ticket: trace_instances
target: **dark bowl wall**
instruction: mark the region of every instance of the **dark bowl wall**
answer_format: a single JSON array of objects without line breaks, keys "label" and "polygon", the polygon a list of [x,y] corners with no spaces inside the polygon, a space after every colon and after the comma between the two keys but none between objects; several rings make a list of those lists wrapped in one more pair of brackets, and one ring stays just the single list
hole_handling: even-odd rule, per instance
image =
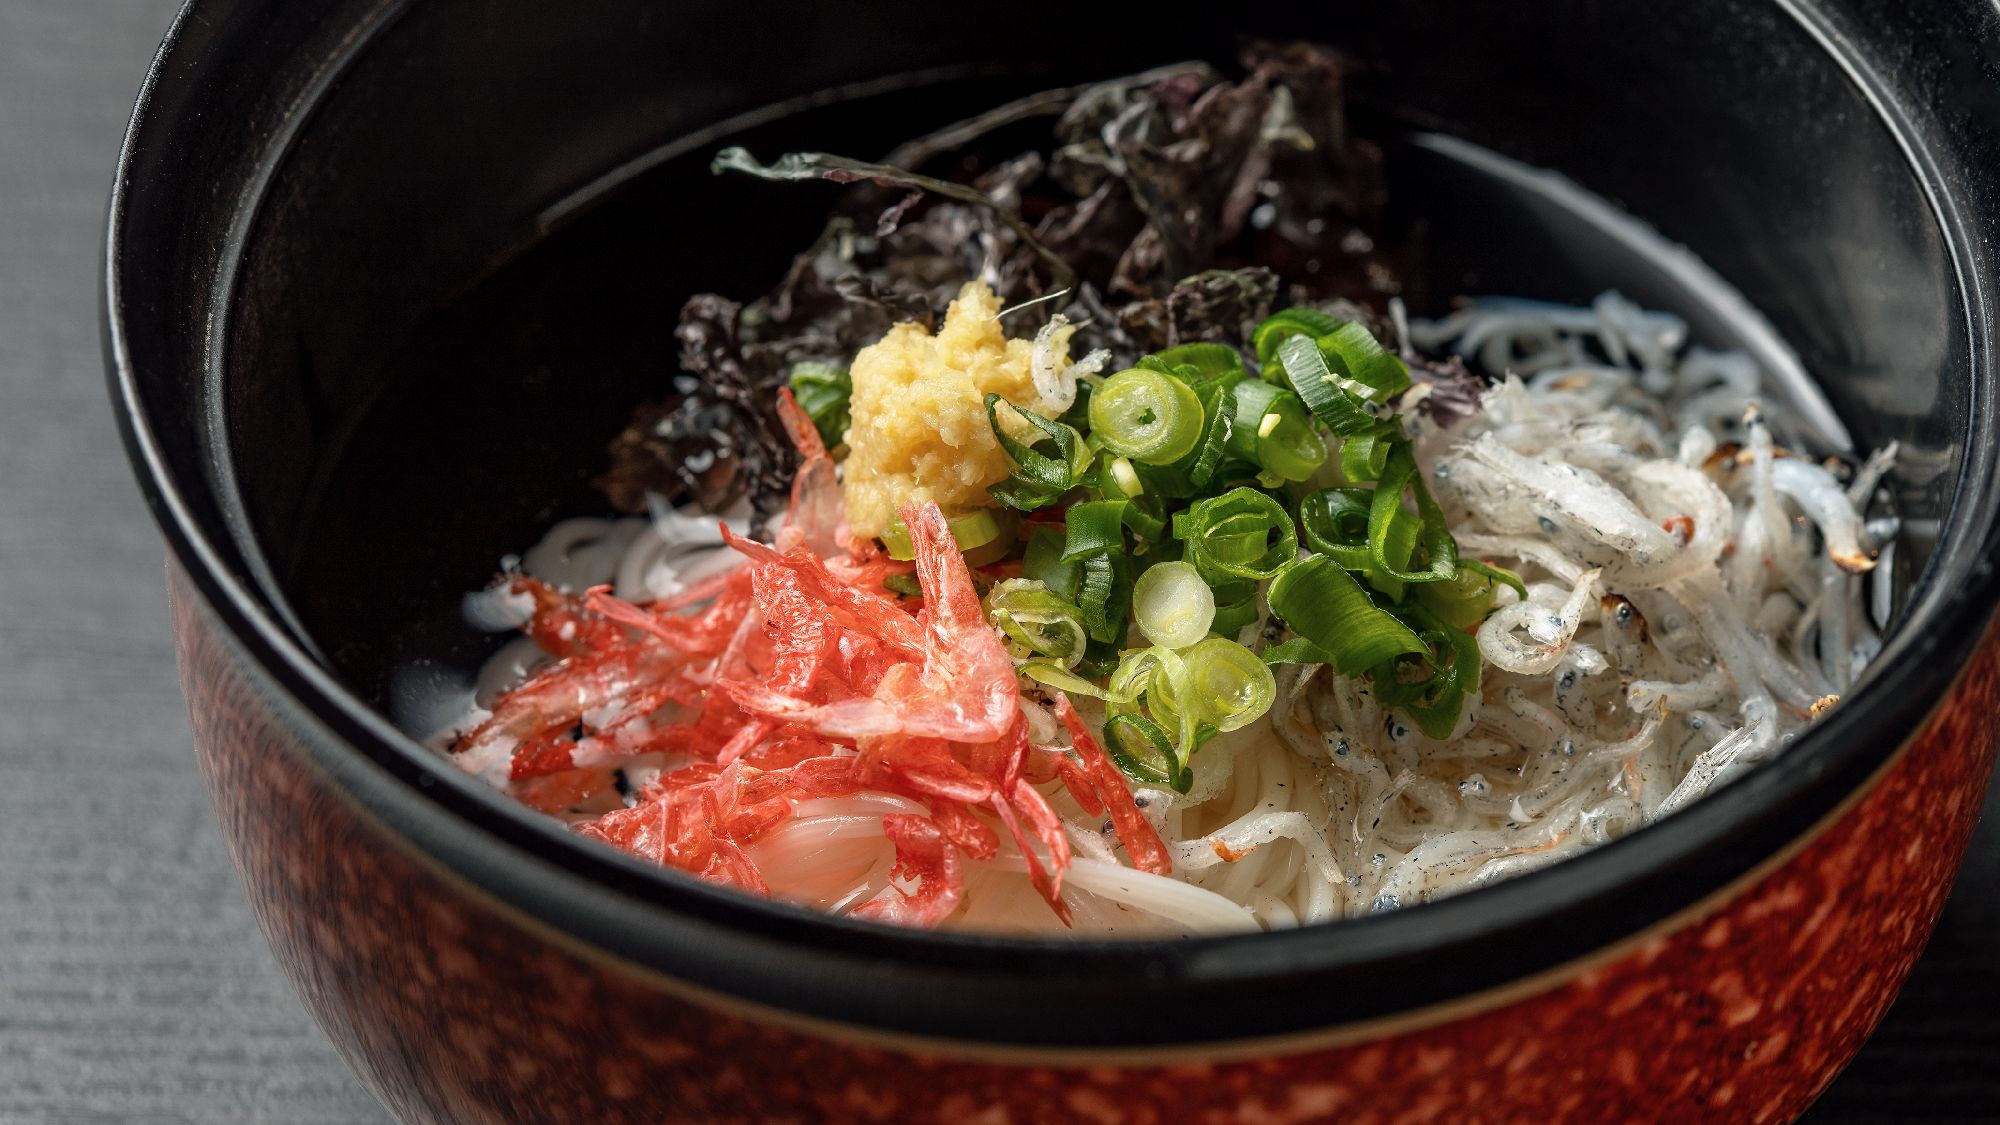
[{"label": "dark bowl wall", "polygon": [[[882,1102],[870,1082],[937,1108],[1005,1097],[1026,1116],[1081,1117],[1122,1088],[1240,1115],[1302,1091],[1304,1113],[1615,1117],[1798,1111],[1845,1060],[1888,1002],[1936,917],[1993,750],[1991,334],[1981,293],[1994,274],[2000,105],[1991,11],[1946,4],[1921,20],[1884,1],[1656,5],[1282,4],[1136,20],[1125,5],[1066,9],[1059,18],[978,20],[947,6],[717,4],[196,0],[142,102],[113,213],[110,351],[149,495],[176,550],[177,625],[203,761],[238,860],[280,959],[357,1070],[412,1119],[699,1119],[707,1110],[812,1117]],[[635,396],[670,368],[673,311],[697,287],[755,293],[817,225],[825,193],[713,182],[660,165],[605,205],[637,218],[623,242],[571,206],[608,172],[754,107],[889,75],[929,72],[921,83],[874,91],[866,115],[826,106],[763,133],[773,145],[839,143],[868,153],[1011,92],[1199,55],[1221,60],[1238,32],[1327,38],[1381,64],[1355,83],[1369,119],[1444,131],[1567,174],[1695,249],[1795,344],[1863,445],[1904,442],[1897,498],[1922,542],[1946,529],[1871,703],[1837,715],[1791,756],[1653,830],[1519,883],[1339,929],[1119,954],[930,940],[763,908],[579,848],[434,766],[344,692],[379,698],[397,628],[436,613],[556,514],[586,504],[601,445]],[[1573,299],[1591,295],[1520,234],[1481,234],[1488,213],[1471,206],[1436,223],[1464,234],[1439,262],[1466,284]],[[1847,43],[1849,75],[1819,38]]]}]

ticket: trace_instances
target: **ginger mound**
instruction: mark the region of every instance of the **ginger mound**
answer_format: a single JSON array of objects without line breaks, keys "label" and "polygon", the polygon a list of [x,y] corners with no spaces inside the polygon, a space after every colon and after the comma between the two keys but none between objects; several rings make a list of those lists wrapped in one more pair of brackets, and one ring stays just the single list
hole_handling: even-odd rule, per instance
[{"label": "ginger mound", "polygon": [[996,505],[986,489],[1008,477],[1011,465],[992,434],[983,400],[989,391],[1031,410],[1041,405],[1031,372],[1032,341],[1006,338],[998,319],[1000,300],[983,282],[973,281],[963,286],[934,338],[919,323],[897,323],[877,342],[859,351],[852,364],[851,426],[844,439],[849,451],[843,467],[847,520],[854,535],[877,537],[905,504],[933,501],[949,516]]}]

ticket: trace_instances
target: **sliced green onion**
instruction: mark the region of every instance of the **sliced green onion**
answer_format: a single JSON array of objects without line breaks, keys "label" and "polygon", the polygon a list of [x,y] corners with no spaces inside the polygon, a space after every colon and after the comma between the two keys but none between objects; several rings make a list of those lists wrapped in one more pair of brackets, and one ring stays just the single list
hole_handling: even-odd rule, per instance
[{"label": "sliced green onion", "polygon": [[1325,489],[1309,494],[1300,503],[1299,531],[1307,546],[1313,551],[1329,557],[1348,570],[1365,570],[1372,565],[1368,543],[1368,520],[1373,491],[1367,489],[1339,487]]},{"label": "sliced green onion", "polygon": [[1185,656],[1187,684],[1182,689],[1182,701],[1198,722],[1222,732],[1235,731],[1265,715],[1276,696],[1275,680],[1268,666],[1254,652],[1232,640],[1214,636],[1195,645]]},{"label": "sliced green onion", "polygon": [[1228,583],[1210,583],[1210,589],[1216,593],[1216,621],[1207,626],[1210,633],[1219,633],[1224,637],[1234,637],[1247,625],[1265,616],[1257,610],[1263,602],[1258,595],[1258,584],[1248,579],[1237,579]]},{"label": "sliced green onion", "polygon": [[1051,591],[1039,581],[1024,579],[1008,579],[997,583],[986,598],[989,619],[1013,645],[1018,658],[1044,657],[1072,669],[1082,660],[1088,642],[1080,608],[1072,602]]},{"label": "sliced green onion", "polygon": [[[1422,486],[1406,444],[1394,443],[1386,458],[1383,478],[1374,489],[1332,488],[1309,494],[1300,504],[1301,535],[1310,548],[1332,558],[1348,569],[1363,572],[1375,587],[1394,601],[1403,597],[1404,583],[1446,581],[1457,576],[1457,548],[1436,502]],[[1416,491],[1418,514],[1411,514],[1401,503],[1405,488]],[[1413,568],[1412,560],[1420,546],[1423,550],[1423,567]]]},{"label": "sliced green onion", "polygon": [[[1256,442],[1256,460],[1266,471],[1282,480],[1309,480],[1326,462],[1326,442],[1312,422],[1312,415],[1296,395],[1281,389],[1264,410],[1264,416],[1259,418]],[[1257,386],[1271,386],[1263,381]]]},{"label": "sliced green onion", "polygon": [[1103,680],[1111,675],[1119,663],[1120,649],[1118,644],[1110,642],[1100,642],[1093,638],[1087,647],[1084,659],[1075,670],[1079,675],[1089,677],[1094,680]]},{"label": "sliced green onion", "polygon": [[1426,643],[1427,655],[1423,662],[1402,656],[1370,671],[1369,678],[1379,699],[1406,712],[1429,737],[1436,739],[1448,738],[1459,722],[1466,698],[1478,693],[1481,675],[1481,659],[1475,636],[1451,628],[1419,605],[1407,604],[1397,610]]},{"label": "sliced green onion", "polygon": [[1107,713],[1149,713],[1165,725],[1179,726],[1181,721],[1175,688],[1178,681],[1184,677],[1185,663],[1173,651],[1157,646],[1125,652],[1108,680],[1106,691],[1124,701],[1109,704]]},{"label": "sliced green onion", "polygon": [[1046,661],[1030,661],[1023,664],[1019,670],[1024,675],[1038,683],[1075,695],[1099,699],[1111,704],[1130,704],[1133,697],[1121,697],[1114,694],[1057,663]]},{"label": "sliced green onion", "polygon": [[1093,435],[1115,454],[1148,464],[1165,465],[1179,460],[1197,447],[1204,435],[1202,403],[1192,387],[1175,376],[1153,370],[1134,368],[1115,374],[1093,393],[1088,412]]},{"label": "sliced green onion", "polygon": [[1218,602],[1215,615],[1210,627],[1211,631],[1232,638],[1246,627],[1259,621],[1261,617],[1255,584],[1249,584],[1250,588],[1246,595],[1227,602],[1221,600],[1221,591],[1217,591]]},{"label": "sliced green onion", "polygon": [[1232,603],[1249,599],[1253,600],[1259,591],[1259,581],[1254,579],[1231,579],[1224,581],[1211,581],[1210,584],[1219,606],[1225,603]]},{"label": "sliced green onion", "polygon": [[1195,342],[1169,348],[1141,359],[1140,366],[1176,375],[1192,385],[1215,381],[1227,382],[1247,377],[1241,354],[1234,348],[1226,344],[1211,342]]},{"label": "sliced green onion", "polygon": [[[1005,534],[983,545],[962,551],[962,555],[966,566],[970,568],[983,568],[1002,561],[1015,551],[1019,543],[1011,526]],[[1013,512],[1006,512],[1005,515],[1012,516]]]},{"label": "sliced green onion", "polygon": [[831,363],[804,361],[793,365],[789,373],[788,384],[798,405],[812,421],[824,444],[831,450],[841,444],[851,423],[850,408],[852,384],[849,372]]},{"label": "sliced green onion", "polygon": [[1347,377],[1369,390],[1362,396],[1380,403],[1407,389],[1411,382],[1408,370],[1401,360],[1386,351],[1365,325],[1355,321],[1342,322],[1332,333],[1321,335],[1316,341],[1322,350],[1337,356],[1346,369]]},{"label": "sliced green onion", "polygon": [[1281,503],[1254,489],[1240,486],[1221,495],[1198,501],[1174,517],[1175,536],[1185,541],[1188,559],[1211,584],[1236,579],[1264,580],[1275,576],[1293,561],[1297,554],[1296,527]]},{"label": "sliced green onion", "polygon": [[[1121,458],[1105,458],[1092,482],[1104,499],[1084,502],[1103,506],[1084,514],[1091,518],[1091,526],[1101,529],[1096,533],[1106,545],[1110,540],[1112,512],[1116,512],[1118,521],[1136,538],[1135,553],[1144,553],[1148,546],[1165,536],[1166,527],[1161,498],[1154,495],[1144,470]],[[1128,473],[1137,493],[1128,493],[1119,479]],[[1116,467],[1121,464],[1126,467],[1123,473]],[[1098,548],[1081,546],[1080,551]]]},{"label": "sliced green onion", "polygon": [[1476,638],[1466,633],[1450,631],[1446,634],[1453,650],[1453,682],[1431,702],[1411,706],[1407,709],[1427,736],[1440,740],[1449,738],[1458,725],[1464,709],[1465,699],[1479,695],[1482,665]]},{"label": "sliced green onion", "polygon": [[1144,486],[1129,458],[1117,457],[1108,463],[1110,485],[1128,498],[1140,496],[1144,493]]},{"label": "sliced green onion", "polygon": [[1146,707],[1170,714],[1178,714],[1175,684],[1184,674],[1184,661],[1170,650],[1156,646],[1124,653],[1111,676],[1106,690],[1109,696],[1126,703],[1143,702]]},{"label": "sliced green onion", "polygon": [[1041,583],[1052,592],[1074,603],[1080,576],[1080,567],[1075,561],[1063,559],[1065,534],[1052,526],[1042,525],[1035,528],[1029,538],[1022,564],[1022,577]]},{"label": "sliced green onion", "polygon": [[[1018,525],[1018,516],[1006,510],[980,509],[950,518],[948,525],[960,550],[968,555],[968,565],[981,565],[970,561],[970,553],[995,543],[1011,544],[1013,535]],[[890,557],[901,562],[915,559],[915,552],[906,527],[899,516],[883,529],[880,538]]]},{"label": "sliced green onion", "polygon": [[1409,386],[1410,374],[1401,361],[1385,351],[1364,324],[1340,321],[1332,331],[1314,338],[1296,333],[1282,338],[1271,357],[1287,381],[1325,425],[1342,437],[1365,431],[1380,412],[1381,405]]},{"label": "sliced green onion", "polygon": [[1124,638],[1129,612],[1131,588],[1125,555],[1115,552],[1101,552],[1082,558],[1078,600],[1087,633],[1092,639],[1105,643],[1117,643]]},{"label": "sliced green onion", "polygon": [[1344,440],[1340,452],[1340,462],[1342,475],[1351,482],[1359,483],[1375,481],[1381,477],[1387,465],[1388,458],[1395,440],[1379,430],[1352,435]]},{"label": "sliced green onion", "polygon": [[1234,418],[1228,445],[1229,452],[1258,465],[1261,469],[1283,481],[1302,481],[1310,478],[1326,459],[1327,450],[1302,402],[1292,393],[1264,382],[1243,382],[1233,389],[1235,403]]},{"label": "sliced green onion", "polygon": [[1377,605],[1346,570],[1325,555],[1310,555],[1283,572],[1271,586],[1267,598],[1274,613],[1298,634],[1329,654],[1333,665],[1342,675],[1354,675],[1406,653],[1426,654],[1427,648],[1407,625]]},{"label": "sliced green onion", "polygon": [[1161,646],[1125,653],[1100,697],[1107,700],[1106,741],[1118,743],[1121,767],[1138,781],[1164,781],[1185,792],[1193,777],[1186,764],[1202,744],[1220,729],[1212,719],[1238,725],[1255,719],[1264,670],[1240,665],[1242,656],[1258,664],[1245,648],[1237,656],[1217,647],[1234,643],[1213,637],[1194,646],[1189,653],[1205,653],[1206,679],[1195,679],[1191,660]]},{"label": "sliced green onion", "polygon": [[1252,345],[1258,364],[1265,369],[1268,380],[1273,358],[1282,344],[1293,337],[1302,336],[1314,339],[1333,333],[1343,321],[1325,312],[1307,307],[1299,307],[1279,311],[1261,322],[1253,332]]},{"label": "sliced green onion", "polygon": [[1206,637],[1217,612],[1214,593],[1192,565],[1184,562],[1164,562],[1148,568],[1138,579],[1133,589],[1133,619],[1139,630],[1151,643],[1173,649],[1188,648]]},{"label": "sliced green onion", "polygon": [[[1369,563],[1363,572],[1373,588],[1381,592],[1392,602],[1401,602],[1406,590],[1406,580],[1396,576],[1396,572],[1406,572],[1416,551],[1421,528],[1420,520],[1392,501],[1393,509],[1378,538],[1371,523]],[[1370,499],[1379,502],[1387,494],[1379,484]],[[1375,513],[1371,505],[1371,520]]]},{"label": "sliced green onion", "polygon": [[1236,405],[1236,397],[1230,388],[1232,382],[1211,380],[1194,387],[1194,397],[1202,406],[1202,437],[1178,460],[1152,468],[1155,477],[1172,476],[1172,488],[1158,488],[1158,492],[1175,492],[1179,494],[1199,494],[1207,491],[1228,449]]},{"label": "sliced green onion", "polygon": [[1195,485],[1179,465],[1154,466],[1136,463],[1133,468],[1142,485],[1143,494],[1161,502],[1191,498],[1203,494],[1205,490]]},{"label": "sliced green onion", "polygon": [[1184,758],[1164,729],[1143,715],[1127,712],[1113,715],[1107,720],[1103,729],[1105,748],[1112,760],[1128,777],[1142,784],[1164,784],[1181,793],[1190,792],[1193,782],[1193,775]]},{"label": "sliced green onion", "polygon": [[1453,580],[1419,584],[1414,588],[1418,603],[1452,629],[1461,630],[1473,628],[1483,621],[1492,607],[1496,583],[1492,577],[1461,561],[1458,575]]},{"label": "sliced green onion", "polygon": [[1198,737],[1198,723],[1192,714],[1184,714],[1180,704],[1180,690],[1186,679],[1186,663],[1177,653],[1159,646],[1125,653],[1109,679],[1107,693],[1130,702],[1111,701],[1107,707],[1108,714],[1145,713],[1164,728],[1177,732],[1174,742],[1184,755],[1191,754]]},{"label": "sliced green onion", "polygon": [[917,578],[911,574],[890,574],[883,579],[884,589],[901,596],[922,596],[923,591]]},{"label": "sliced green onion", "polygon": [[1125,546],[1122,530],[1123,512],[1128,502],[1123,500],[1098,500],[1074,504],[1065,512],[1066,540],[1061,557],[1062,561],[1077,561],[1094,553],[1111,552],[1123,554]]},{"label": "sliced green onion", "polygon": [[1165,536],[1168,526],[1165,516],[1160,512],[1158,503],[1143,495],[1127,501],[1121,514],[1122,523],[1140,541],[1135,551],[1142,554],[1149,544],[1158,542]]},{"label": "sliced green onion", "polygon": [[[984,400],[990,426],[1001,449],[1015,465],[1008,480],[989,487],[989,493],[1009,507],[1030,512],[1050,504],[1079,483],[1089,471],[1094,455],[1075,427],[1025,411],[995,393],[988,393]],[[998,407],[1004,403],[1018,419],[1042,435],[1029,444],[1012,437],[999,418]]]},{"label": "sliced green onion", "polygon": [[1307,336],[1295,335],[1285,340],[1278,348],[1275,366],[1318,420],[1336,435],[1344,437],[1376,429],[1380,423],[1379,408],[1347,387],[1351,382],[1335,372],[1316,341]]},{"label": "sliced green onion", "polygon": [[1446,634],[1449,630],[1425,627],[1425,620],[1403,608],[1401,613],[1425,647],[1424,654],[1401,654],[1369,672],[1370,682],[1377,699],[1386,705],[1403,707],[1430,705],[1455,679],[1456,652]]},{"label": "sliced green onion", "polygon": [[1303,637],[1292,637],[1282,642],[1265,646],[1259,657],[1267,664],[1279,664],[1284,663],[1337,665],[1337,657]]},{"label": "sliced green onion", "polygon": [[1087,636],[1101,643],[1116,643],[1124,639],[1131,594],[1126,543],[1123,530],[1124,514],[1130,502],[1125,500],[1102,500],[1073,504],[1066,512],[1066,538],[1060,560],[1080,567],[1076,601],[1082,611]]},{"label": "sliced green onion", "polygon": [[[1458,575],[1457,548],[1441,509],[1425,487],[1407,443],[1398,445],[1392,452],[1372,498],[1369,520],[1369,535],[1372,563],[1384,576],[1405,582],[1449,581]],[[1394,525],[1411,521],[1401,502],[1406,488],[1414,494],[1417,509],[1415,547],[1421,549],[1421,556],[1396,556],[1402,541]]]},{"label": "sliced green onion", "polygon": [[1227,447],[1233,430],[1234,392],[1228,385],[1210,383],[1196,393],[1204,412],[1204,428],[1201,441],[1193,451],[1183,458],[1180,466],[1192,484],[1204,488],[1211,482]]},{"label": "sliced green onion", "polygon": [[1511,587],[1523,600],[1528,596],[1524,582],[1518,574],[1506,568],[1499,567],[1479,561],[1461,558],[1458,565],[1463,569],[1469,569],[1485,576],[1497,583]]}]

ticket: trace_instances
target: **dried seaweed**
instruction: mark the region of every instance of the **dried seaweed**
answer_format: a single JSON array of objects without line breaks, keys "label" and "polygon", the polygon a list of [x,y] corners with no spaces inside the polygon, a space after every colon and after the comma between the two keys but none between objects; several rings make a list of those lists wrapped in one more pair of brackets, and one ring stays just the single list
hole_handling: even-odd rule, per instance
[{"label": "dried seaweed", "polygon": [[1439,424],[1448,428],[1478,413],[1482,397],[1488,388],[1488,381],[1469,371],[1462,357],[1453,355],[1438,359],[1420,356],[1411,358],[1407,364],[1413,379],[1413,386],[1428,385],[1429,389],[1417,403],[1417,411],[1435,419]]},{"label": "dried seaweed", "polygon": [[901,144],[883,162],[902,168],[919,168],[933,158],[968,148],[995,130],[1036,116],[1062,116],[1078,98],[1133,87],[1143,87],[1192,71],[1215,76],[1207,64],[1195,62],[1176,63],[1108,81],[1059,88],[1030,94]]},{"label": "dried seaweed", "polygon": [[799,152],[785,154],[767,165],[760,164],[739,146],[722,149],[711,164],[712,171],[734,171],[765,179],[783,181],[821,179],[837,183],[852,183],[865,180],[882,185],[929,193],[985,209],[1007,227],[1024,246],[1036,254],[1049,270],[1051,288],[1074,288],[1077,276],[1065,261],[1042,244],[1015,211],[976,188],[915,173],[900,168],[825,153]]},{"label": "dried seaweed", "polygon": [[674,379],[674,395],[642,406],[610,446],[610,470],[597,482],[615,506],[628,511],[645,511],[647,493],[696,502],[709,510],[724,511],[740,497],[784,495],[797,459],[763,400],[772,379],[768,367],[746,356],[738,335],[741,306],[715,295],[699,295],[685,305],[676,335],[680,342],[680,373]]},{"label": "dried seaweed", "polygon": [[1177,282],[1164,297],[1130,301],[1115,312],[1123,339],[1114,351],[1142,353],[1190,342],[1213,341],[1241,347],[1252,329],[1276,308],[1282,285],[1276,273],[1262,267],[1206,270]]}]

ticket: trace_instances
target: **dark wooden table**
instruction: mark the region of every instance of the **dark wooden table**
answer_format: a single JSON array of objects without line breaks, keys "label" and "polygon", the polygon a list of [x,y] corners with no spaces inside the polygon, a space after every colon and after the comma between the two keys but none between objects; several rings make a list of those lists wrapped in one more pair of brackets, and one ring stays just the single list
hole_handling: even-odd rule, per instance
[{"label": "dark wooden table", "polygon": [[[120,131],[151,51],[172,16],[173,0],[0,0],[0,1122],[366,1123],[387,1117],[334,1054],[280,977],[253,922],[201,792],[174,672],[161,586],[161,546],[130,481],[103,390],[96,323],[100,215]],[[1812,1113],[1818,1122],[2000,1119],[2000,819],[1989,815],[1958,893],[1904,997],[1857,1062]]]}]

